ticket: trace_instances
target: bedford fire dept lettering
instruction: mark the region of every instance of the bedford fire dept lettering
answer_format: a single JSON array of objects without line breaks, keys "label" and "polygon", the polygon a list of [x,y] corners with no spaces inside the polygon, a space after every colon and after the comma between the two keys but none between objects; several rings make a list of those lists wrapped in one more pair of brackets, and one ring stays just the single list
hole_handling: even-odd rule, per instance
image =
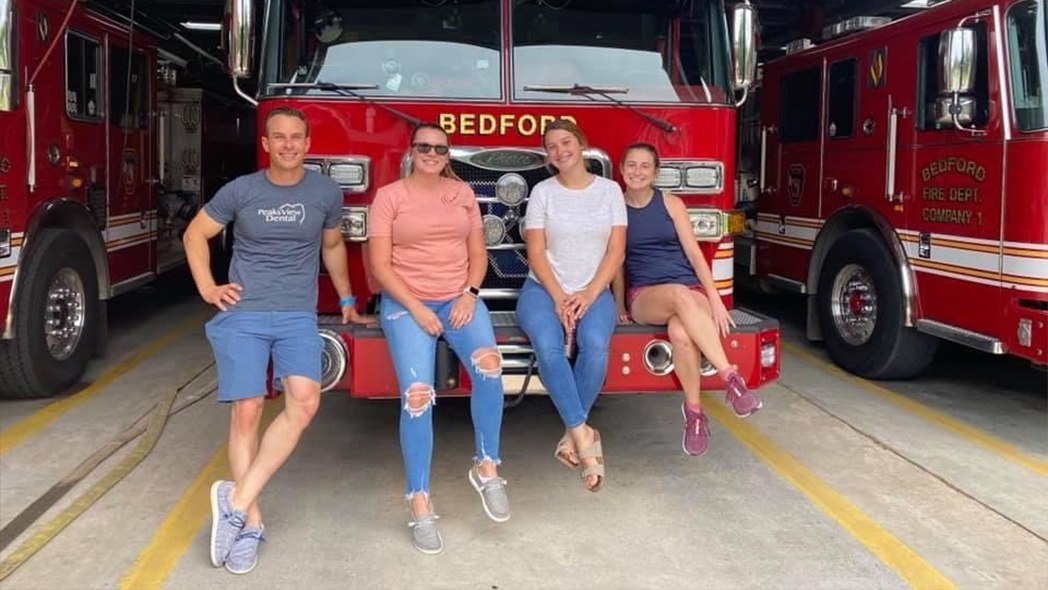
[{"label": "bedford fire dept lettering", "polygon": [[927,165],[922,171],[922,179],[926,182],[942,174],[949,172],[954,172],[968,176],[982,183],[986,176],[986,169],[975,161],[960,157],[954,157],[952,156],[934,161]]},{"label": "bedford fire dept lettering", "polygon": [[303,224],[305,217],[305,207],[300,203],[294,204],[284,204],[279,207],[270,209],[258,209],[258,215],[263,218],[264,223],[294,223]]},{"label": "bedford fire dept lettering", "polygon": [[514,131],[520,136],[533,136],[537,134],[541,134],[549,123],[559,118],[567,119],[576,122],[574,117],[567,115],[542,115],[503,113],[498,115],[487,113],[439,113],[438,118],[439,125],[450,135],[505,135]]}]

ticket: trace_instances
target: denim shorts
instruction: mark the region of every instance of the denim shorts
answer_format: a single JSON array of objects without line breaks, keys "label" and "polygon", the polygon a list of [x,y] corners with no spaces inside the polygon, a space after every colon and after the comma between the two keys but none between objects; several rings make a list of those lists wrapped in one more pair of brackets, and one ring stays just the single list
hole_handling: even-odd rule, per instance
[{"label": "denim shorts", "polygon": [[274,380],[289,376],[299,376],[320,382],[322,341],[318,331],[316,314],[312,312],[226,311],[217,313],[205,326],[205,331],[214,351],[218,376],[218,400],[224,403],[266,395],[267,389],[267,369],[271,359]]}]

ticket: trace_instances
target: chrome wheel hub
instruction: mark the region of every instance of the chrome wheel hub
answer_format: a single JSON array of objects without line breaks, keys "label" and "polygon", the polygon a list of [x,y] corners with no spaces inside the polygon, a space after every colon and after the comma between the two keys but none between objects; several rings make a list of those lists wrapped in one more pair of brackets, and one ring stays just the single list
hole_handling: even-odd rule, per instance
[{"label": "chrome wheel hub", "polygon": [[873,334],[877,317],[877,300],[874,282],[865,269],[855,264],[849,264],[838,272],[833,283],[831,297],[831,311],[836,330],[847,343],[854,346],[865,344]]},{"label": "chrome wheel hub", "polygon": [[84,285],[78,274],[70,268],[62,268],[53,277],[47,289],[47,298],[44,316],[44,331],[49,352],[56,360],[63,361],[70,357],[76,349],[84,331],[86,306],[86,297]]}]

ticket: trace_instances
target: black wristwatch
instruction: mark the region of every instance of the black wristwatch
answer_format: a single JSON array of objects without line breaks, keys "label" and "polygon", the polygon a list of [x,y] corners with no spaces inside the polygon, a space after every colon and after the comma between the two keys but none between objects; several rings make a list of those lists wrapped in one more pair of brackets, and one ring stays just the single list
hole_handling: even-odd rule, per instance
[{"label": "black wristwatch", "polygon": [[480,289],[476,287],[470,285],[465,288],[464,293],[470,295],[476,299],[480,297]]}]

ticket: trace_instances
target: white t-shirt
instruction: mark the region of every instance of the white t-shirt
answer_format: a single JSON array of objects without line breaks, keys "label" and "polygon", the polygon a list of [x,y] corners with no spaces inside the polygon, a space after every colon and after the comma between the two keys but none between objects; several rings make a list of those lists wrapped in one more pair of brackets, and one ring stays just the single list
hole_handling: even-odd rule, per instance
[{"label": "white t-shirt", "polygon": [[[545,229],[547,259],[560,286],[569,294],[583,289],[593,278],[606,252],[612,226],[627,226],[627,214],[623,194],[617,182],[596,175],[593,182],[585,188],[576,190],[565,187],[554,177],[542,181],[533,188],[528,203],[525,219],[525,230]],[[530,271],[529,276],[537,281],[534,273]]]}]

